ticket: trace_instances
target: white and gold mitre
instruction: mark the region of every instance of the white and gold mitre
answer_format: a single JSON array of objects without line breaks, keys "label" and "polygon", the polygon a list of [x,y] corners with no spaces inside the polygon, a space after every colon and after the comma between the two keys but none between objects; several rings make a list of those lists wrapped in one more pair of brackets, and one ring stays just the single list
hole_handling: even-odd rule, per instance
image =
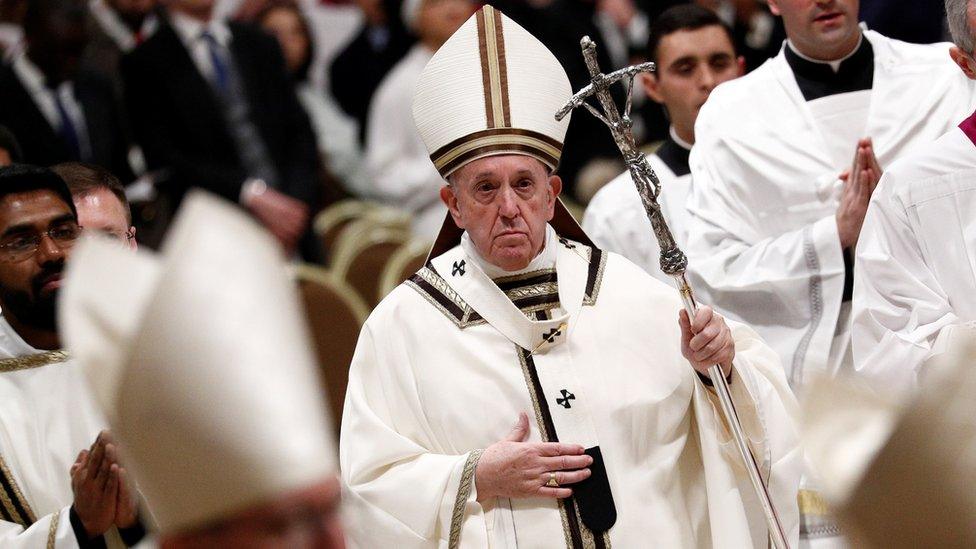
[{"label": "white and gold mitre", "polygon": [[558,164],[570,117],[557,122],[553,115],[571,99],[572,87],[562,65],[543,44],[515,22],[491,6],[485,6],[463,24],[432,57],[419,78],[413,102],[413,116],[418,131],[438,171],[445,178],[462,166],[476,159],[503,154],[524,154],[536,158],[553,170]]},{"label": "white and gold mitre", "polygon": [[67,347],[83,365],[95,395],[119,441],[123,457],[162,533],[177,533],[219,521],[243,509],[317,483],[337,474],[336,454],[321,385],[296,290],[275,240],[235,206],[199,192],[187,197],[160,255],[130,252],[107,242],[85,241],[75,249],[60,302],[61,332]]}]

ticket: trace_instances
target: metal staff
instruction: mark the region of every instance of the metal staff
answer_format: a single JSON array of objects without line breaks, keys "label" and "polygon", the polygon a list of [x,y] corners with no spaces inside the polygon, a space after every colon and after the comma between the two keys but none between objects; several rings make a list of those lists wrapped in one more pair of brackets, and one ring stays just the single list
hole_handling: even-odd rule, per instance
[{"label": "metal staff", "polygon": [[[640,73],[655,71],[655,64],[650,62],[632,66],[607,74],[602,74],[596,58],[596,44],[586,35],[581,41],[582,52],[591,77],[591,84],[576,93],[568,103],[556,113],[555,117],[558,122],[574,109],[583,106],[594,116],[608,126],[623,157],[640,196],[660,248],[660,268],[666,274],[674,278],[685,308],[691,319],[699,309],[685,275],[687,258],[677,245],[657,201],[661,188],[660,182],[644,155],[635,145],[630,117],[634,76]],[[777,549],[788,549],[785,533],[761,475],[757,463],[748,446],[732,400],[728,385],[719,365],[714,365],[708,370],[714,389],[719,397],[723,414],[730,429],[764,512],[772,545]],[[610,86],[628,77],[625,112],[622,117],[609,91]],[[594,95],[602,108],[602,113],[586,101]]]}]

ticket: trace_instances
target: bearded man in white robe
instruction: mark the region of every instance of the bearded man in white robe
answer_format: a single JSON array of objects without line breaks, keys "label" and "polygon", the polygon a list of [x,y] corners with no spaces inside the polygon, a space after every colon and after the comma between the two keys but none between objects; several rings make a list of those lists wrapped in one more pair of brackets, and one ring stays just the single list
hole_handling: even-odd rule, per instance
[{"label": "bearded man in white robe", "polygon": [[858,0],[770,0],[771,9],[783,18],[788,37],[781,53],[745,77],[720,85],[711,95],[696,121],[696,144],[691,156],[692,184],[688,252],[692,278],[704,301],[754,327],[780,354],[792,387],[799,391],[813,374],[851,370],[850,301],[853,285],[853,252],[872,192],[884,168],[897,158],[935,139],[970,113],[976,89],[947,58],[948,44],[917,45],[900,42],[858,27]]},{"label": "bearded man in white robe", "polygon": [[[976,183],[976,117],[975,113],[934,142],[891,166],[884,175],[873,197],[857,248],[853,308],[853,345],[855,369],[895,396],[906,396],[916,390],[926,359],[944,349],[944,340],[961,324],[976,320]],[[968,78],[976,80],[975,38],[976,17],[970,0],[946,0],[946,7],[955,44],[949,53]]]},{"label": "bearded man in white robe", "polygon": [[341,430],[340,461],[349,506],[347,532],[360,547],[640,547],[767,547],[766,523],[705,373],[710,364],[721,364],[762,474],[789,539],[797,536],[796,494],[800,465],[794,420],[795,402],[773,352],[743,325],[731,326],[707,307],[689,321],[675,292],[622,257],[593,247],[558,200],[562,180],[554,174],[568,121],[556,122],[553,115],[571,96],[571,86],[561,66],[545,47],[503,14],[485,6],[436,53],[421,78],[414,101],[414,117],[434,163],[449,183],[440,193],[450,212],[425,268],[385,298],[365,323],[351,368]]},{"label": "bearded man in white robe", "polygon": [[124,469],[119,466],[115,447],[108,435],[99,432],[107,425],[93,402],[77,364],[60,349],[60,339],[55,320],[55,304],[66,259],[80,233],[75,208],[65,182],[48,169],[19,165],[0,169],[0,305],[4,314],[0,320],[0,546],[7,548],[55,547],[59,549],[136,543],[144,533],[138,521],[136,503],[126,484]]}]

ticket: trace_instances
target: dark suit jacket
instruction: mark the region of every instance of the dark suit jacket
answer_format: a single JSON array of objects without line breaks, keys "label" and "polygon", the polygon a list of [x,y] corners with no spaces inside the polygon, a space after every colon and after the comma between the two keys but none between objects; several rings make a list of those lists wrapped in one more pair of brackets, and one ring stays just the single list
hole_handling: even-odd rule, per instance
[{"label": "dark suit jacket", "polygon": [[[200,187],[237,203],[242,184],[248,177],[240,159],[217,97],[166,19],[161,17],[160,27],[154,35],[122,59],[121,67],[130,119],[150,170],[167,169],[171,175],[160,187],[178,201],[190,187]],[[315,207],[319,200],[318,158],[315,137],[306,113],[299,103],[276,41],[256,28],[230,22],[231,38],[230,50],[250,107],[250,115],[280,176],[281,184],[279,190]]]},{"label": "dark suit jacket", "polygon": [[0,67],[0,125],[6,126],[17,138],[23,151],[24,162],[44,166],[72,160],[82,160],[99,165],[111,171],[123,181],[131,181],[132,175],[128,162],[128,141],[124,135],[120,113],[110,83],[94,74],[81,73],[74,80],[75,97],[83,109],[93,156],[84,159],[74,158],[60,137],[41,112],[11,66]]}]

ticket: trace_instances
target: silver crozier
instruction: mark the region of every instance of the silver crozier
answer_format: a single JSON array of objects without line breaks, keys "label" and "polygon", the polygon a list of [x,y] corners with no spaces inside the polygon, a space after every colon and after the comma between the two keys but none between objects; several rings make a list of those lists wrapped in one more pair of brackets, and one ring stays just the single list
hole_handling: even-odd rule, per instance
[{"label": "silver crozier", "polygon": [[[632,66],[607,74],[602,74],[596,58],[596,44],[587,36],[581,40],[582,52],[591,77],[591,83],[576,94],[555,116],[557,121],[561,120],[574,109],[583,106],[594,116],[608,126],[625,161],[638,192],[660,248],[660,268],[666,274],[674,278],[687,312],[693,319],[698,307],[685,275],[687,258],[677,245],[657,201],[661,188],[660,182],[643,153],[636,147],[631,127],[632,88],[635,76],[640,73],[654,71],[656,66],[650,62]],[[709,376],[720,401],[722,411],[739,451],[766,518],[771,544],[777,549],[788,549],[788,544],[780,521],[772,502],[756,461],[748,446],[731,397],[728,385],[719,365],[712,365],[709,370]],[[626,109],[621,117],[609,91],[610,86],[626,78]],[[594,95],[602,108],[602,113],[586,101]]]}]

